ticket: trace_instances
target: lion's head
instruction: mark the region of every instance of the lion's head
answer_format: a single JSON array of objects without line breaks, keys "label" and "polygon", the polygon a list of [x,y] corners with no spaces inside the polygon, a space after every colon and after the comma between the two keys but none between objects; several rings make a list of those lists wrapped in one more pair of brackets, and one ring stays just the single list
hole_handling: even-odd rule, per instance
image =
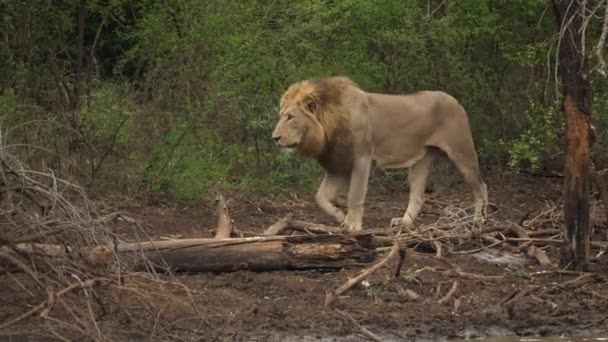
[{"label": "lion's head", "polygon": [[280,147],[288,152],[296,150],[305,155],[316,158],[321,158],[325,151],[326,145],[336,139],[336,135],[347,127],[349,117],[341,103],[341,92],[348,86],[357,86],[350,80],[343,77],[334,77],[321,80],[306,80],[291,85],[281,98],[279,114],[279,120],[272,134],[273,138]]}]

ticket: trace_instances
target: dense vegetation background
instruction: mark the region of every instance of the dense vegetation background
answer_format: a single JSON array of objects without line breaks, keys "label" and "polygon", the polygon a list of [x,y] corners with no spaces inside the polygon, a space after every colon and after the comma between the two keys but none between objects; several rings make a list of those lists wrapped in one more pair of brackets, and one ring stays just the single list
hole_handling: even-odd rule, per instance
[{"label": "dense vegetation background", "polygon": [[[425,0],[326,0],[280,1],[221,0],[207,1],[184,0],[168,1],[133,0],[27,1],[0,0],[0,125],[6,151],[19,154],[35,168],[50,169],[84,183],[98,193],[163,194],[185,199],[197,199],[217,184],[240,187],[245,190],[274,192],[304,188],[317,182],[320,170],[313,162],[279,153],[269,138],[277,116],[278,99],[289,84],[300,79],[340,74],[349,76],[367,90],[392,93],[412,92],[423,89],[440,89],[455,95],[468,110],[483,168],[495,169],[547,167],[547,161],[556,161],[551,168],[561,167],[563,120],[559,103],[561,93],[555,68],[558,38],[555,21],[547,0],[487,0],[465,1]],[[596,155],[600,157],[608,131],[608,80],[593,70],[593,119],[597,130]],[[587,42],[592,70],[598,62],[592,58],[602,22],[602,11],[592,14],[587,26]],[[587,1],[590,14],[601,6],[601,1]]]}]

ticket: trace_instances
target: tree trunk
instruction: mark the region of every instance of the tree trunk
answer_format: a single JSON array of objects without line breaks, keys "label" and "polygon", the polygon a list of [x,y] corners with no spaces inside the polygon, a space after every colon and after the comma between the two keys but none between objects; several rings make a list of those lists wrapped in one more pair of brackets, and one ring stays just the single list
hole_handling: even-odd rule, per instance
[{"label": "tree trunk", "polygon": [[562,0],[558,4],[553,0],[553,6],[560,33],[559,64],[561,78],[563,89],[562,109],[565,115],[566,135],[565,182],[564,186],[565,204],[564,214],[565,232],[564,244],[561,251],[560,260],[561,266],[576,270],[586,269],[589,259],[589,191],[590,187],[589,174],[591,139],[591,87],[586,58],[583,54],[583,47],[582,26],[584,18],[584,10],[579,0]]}]

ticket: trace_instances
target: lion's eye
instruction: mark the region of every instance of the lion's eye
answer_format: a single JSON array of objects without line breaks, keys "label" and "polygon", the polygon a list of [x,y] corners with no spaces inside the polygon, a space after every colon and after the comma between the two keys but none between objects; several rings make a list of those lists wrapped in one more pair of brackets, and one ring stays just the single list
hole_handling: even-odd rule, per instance
[{"label": "lion's eye", "polygon": [[293,115],[289,114],[287,116],[287,122],[289,122],[293,120],[294,119]]}]

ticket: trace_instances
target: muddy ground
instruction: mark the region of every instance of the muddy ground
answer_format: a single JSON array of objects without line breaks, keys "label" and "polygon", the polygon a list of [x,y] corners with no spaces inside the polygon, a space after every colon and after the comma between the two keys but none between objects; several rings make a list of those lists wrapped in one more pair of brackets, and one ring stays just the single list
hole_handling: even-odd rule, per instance
[{"label": "muddy ground", "polygon": [[[592,268],[597,275],[596,280],[581,286],[567,287],[565,282],[578,278],[580,274],[559,273],[556,266],[540,266],[528,258],[523,265],[505,265],[476,259],[472,254],[450,254],[449,249],[455,252],[475,249],[475,245],[466,243],[460,246],[447,246],[443,261],[433,258],[433,251],[408,251],[404,268],[399,278],[393,278],[394,263],[372,276],[366,286],[358,285],[337,300],[336,307],[350,314],[358,323],[388,340],[415,340],[499,336],[556,336],[561,335],[608,336],[608,254],[595,259]],[[284,271],[257,273],[245,271],[221,274],[176,274],[177,278],[191,290],[192,299],[198,307],[198,314],[203,316],[203,324],[165,334],[162,340],[257,340],[261,341],[306,340],[356,340],[362,337],[357,328],[333,310],[324,307],[325,293],[342,285],[346,280],[359,272],[360,267],[336,271]],[[560,203],[562,179],[525,176],[508,176],[488,180],[490,200],[495,206],[489,224],[503,224],[508,221],[518,222],[527,214],[530,230],[554,227]],[[187,206],[174,206],[155,203],[136,204],[132,202],[118,208],[141,221],[146,232],[153,238],[209,237],[215,220],[213,201]],[[232,217],[237,228],[243,232],[260,234],[267,227],[286,214],[293,213],[299,218],[321,223],[333,224],[313,203],[312,196],[256,199],[246,199],[233,192],[227,195]],[[401,216],[407,203],[407,192],[375,185],[370,191],[365,212],[365,227],[385,227],[392,217]],[[420,220],[420,224],[431,224],[445,215],[444,205],[466,207],[470,205],[471,195],[462,183],[428,194],[437,202],[426,204]],[[100,324],[111,326],[115,340],[139,340],[147,338],[141,334],[131,334],[116,314],[99,315]],[[415,273],[425,267],[444,269],[449,265],[461,271],[487,276],[500,274],[501,279],[470,279],[449,277],[438,271],[429,270]],[[596,228],[595,241],[608,241],[608,234],[602,207],[595,204],[592,214]],[[19,311],[8,309],[23,303],[14,297],[9,300],[5,295],[0,321],[10,314]],[[25,323],[12,329],[13,337],[26,337],[32,323]],[[446,305],[437,303],[451,288],[456,279],[459,287]],[[544,247],[553,265],[558,261],[558,252],[554,244]],[[119,230],[124,240],[133,240],[132,229],[123,225]],[[510,296],[534,286],[538,287],[505,305]],[[418,300],[407,299],[404,293],[406,289],[421,295]],[[3,275],[0,281],[9,286],[4,292],[18,287]],[[593,256],[601,250],[594,247]]]}]

